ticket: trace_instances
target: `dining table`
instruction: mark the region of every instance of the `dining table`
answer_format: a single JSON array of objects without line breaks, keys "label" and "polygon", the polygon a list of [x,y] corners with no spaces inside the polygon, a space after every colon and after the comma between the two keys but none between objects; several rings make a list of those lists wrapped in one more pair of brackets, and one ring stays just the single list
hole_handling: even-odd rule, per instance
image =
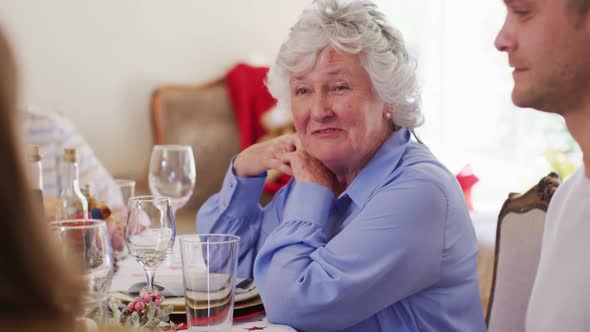
[{"label": "dining table", "polygon": [[[170,319],[176,324],[182,324],[180,331],[186,330],[186,311],[183,307],[184,301],[184,297],[178,295],[183,291],[182,270],[182,266],[175,256],[174,251],[167,260],[163,262],[157,270],[154,281],[156,285],[165,285],[169,290],[164,289],[163,292],[165,299],[162,305],[173,305],[173,311]],[[130,294],[130,288],[133,292],[133,287],[145,283],[145,274],[141,266],[131,255],[128,255],[117,262],[117,270],[113,277],[111,287],[111,296],[123,302],[130,299],[137,295]],[[234,317],[231,332],[255,331],[274,332],[291,332],[296,331],[294,328],[284,325],[270,323],[267,319],[264,310],[260,311],[255,311],[245,315],[237,316],[234,310]],[[177,296],[165,295],[171,292]]]}]

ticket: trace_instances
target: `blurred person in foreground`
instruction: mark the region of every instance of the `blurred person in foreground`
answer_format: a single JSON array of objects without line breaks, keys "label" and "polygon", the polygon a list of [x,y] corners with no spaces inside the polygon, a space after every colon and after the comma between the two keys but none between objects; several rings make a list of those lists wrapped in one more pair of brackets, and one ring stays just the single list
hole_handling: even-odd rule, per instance
[{"label": "blurred person in foreground", "polygon": [[580,146],[583,153],[583,166],[558,188],[550,203],[546,216],[540,260],[528,308],[526,323],[527,331],[588,331],[590,324],[587,302],[590,297],[590,267],[587,256],[590,233],[590,142],[590,0],[505,0],[507,11],[505,22],[496,39],[496,49],[507,53],[510,66],[514,68],[513,74],[514,84],[512,99],[516,106],[530,108],[561,115],[564,119],[568,130]]},{"label": "blurred person in foreground", "polygon": [[[42,219],[42,211],[35,207],[31,192],[24,153],[25,148],[21,141],[20,128],[16,109],[18,102],[18,77],[13,53],[4,34],[0,31],[0,152],[3,160],[0,164],[0,177],[2,181],[0,188],[0,265],[3,269],[0,273],[0,331],[84,331],[80,325],[76,325],[75,318],[80,313],[82,287],[75,267],[66,265],[56,244],[52,239],[46,221]],[[117,331],[123,329],[107,328],[100,331]]]},{"label": "blurred person in foreground", "polygon": [[1,317],[0,330],[25,330],[46,325],[50,327],[54,324],[64,328],[71,327],[80,302],[77,292],[80,288],[72,274],[59,257],[58,249],[49,241],[50,235],[46,222],[41,219],[41,211],[35,208],[30,195],[31,187],[28,181],[27,170],[23,155],[25,149],[20,140],[16,110],[18,90],[17,74],[13,54],[4,35],[0,33],[0,133],[0,149],[3,161],[0,165],[0,176],[3,182],[0,187],[1,235],[0,265],[3,266],[0,276]]},{"label": "blurred person in foreground", "polygon": [[[392,28],[372,1],[319,0],[304,11],[292,29],[268,75],[268,88],[283,107],[291,110],[297,134],[281,137],[249,147],[231,161],[221,192],[211,197],[200,209],[197,218],[198,233],[229,233],[241,236],[238,273],[240,277],[254,277],[270,321],[289,325],[303,331],[485,331],[476,272],[476,238],[463,195],[455,178],[431,153],[427,147],[411,140],[411,130],[422,123],[414,65],[408,55],[399,32]],[[271,203],[263,208],[257,203],[269,168],[292,175],[294,179],[276,194]]]}]

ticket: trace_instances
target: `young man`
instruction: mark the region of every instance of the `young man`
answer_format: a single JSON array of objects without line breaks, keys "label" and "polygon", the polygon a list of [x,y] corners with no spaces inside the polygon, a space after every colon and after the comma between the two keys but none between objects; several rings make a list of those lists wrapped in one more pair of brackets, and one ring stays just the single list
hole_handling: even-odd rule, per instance
[{"label": "young man", "polygon": [[590,260],[587,255],[590,250],[590,0],[504,0],[508,10],[505,22],[496,39],[496,48],[508,54],[509,64],[513,69],[514,88],[512,94],[513,101],[517,106],[534,108],[541,111],[560,114],[564,118],[569,131],[579,144],[584,154],[584,165],[560,187],[552,200],[547,214],[540,262],[528,309],[526,324],[527,331],[581,331],[590,329],[590,318],[588,304],[590,297]]}]

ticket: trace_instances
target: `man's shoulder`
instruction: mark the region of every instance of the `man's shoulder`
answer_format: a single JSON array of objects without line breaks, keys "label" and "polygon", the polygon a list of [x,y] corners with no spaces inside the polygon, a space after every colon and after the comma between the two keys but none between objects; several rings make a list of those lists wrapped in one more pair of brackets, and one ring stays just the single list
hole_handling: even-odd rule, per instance
[{"label": "man's shoulder", "polygon": [[581,167],[576,171],[566,180],[558,187],[550,202],[549,207],[549,211],[556,209],[564,205],[566,202],[575,197],[570,196],[580,187],[584,185],[584,169],[585,168]]},{"label": "man's shoulder", "polygon": [[571,214],[573,209],[577,209],[581,206],[580,201],[589,199],[584,193],[590,194],[590,184],[584,176],[584,168],[581,167],[565,181],[559,186],[552,198],[547,211],[546,220],[546,231],[551,229],[555,223],[558,223],[564,216],[564,214]]}]

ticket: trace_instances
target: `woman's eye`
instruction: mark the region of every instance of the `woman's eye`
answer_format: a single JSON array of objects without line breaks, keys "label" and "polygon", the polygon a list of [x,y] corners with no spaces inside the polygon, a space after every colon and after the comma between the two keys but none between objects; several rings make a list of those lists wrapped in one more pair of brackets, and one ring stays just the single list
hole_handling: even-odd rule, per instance
[{"label": "woman's eye", "polygon": [[340,91],[349,90],[349,87],[346,85],[338,85],[334,87],[335,92],[336,91]]},{"label": "woman's eye", "polygon": [[308,89],[306,88],[296,88],[295,91],[295,95],[300,95],[308,93]]}]

